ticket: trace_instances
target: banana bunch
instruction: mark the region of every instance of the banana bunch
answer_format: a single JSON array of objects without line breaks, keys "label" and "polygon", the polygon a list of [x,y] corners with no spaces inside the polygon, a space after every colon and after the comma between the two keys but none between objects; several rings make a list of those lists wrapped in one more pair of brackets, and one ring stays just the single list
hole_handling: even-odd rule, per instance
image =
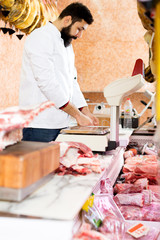
[{"label": "banana bunch", "polygon": [[29,34],[36,28],[43,26],[49,21],[53,21],[59,16],[58,11],[56,5],[56,0],[0,0],[0,17],[3,21],[8,22],[11,26],[15,26],[16,29],[20,29],[23,33]]}]

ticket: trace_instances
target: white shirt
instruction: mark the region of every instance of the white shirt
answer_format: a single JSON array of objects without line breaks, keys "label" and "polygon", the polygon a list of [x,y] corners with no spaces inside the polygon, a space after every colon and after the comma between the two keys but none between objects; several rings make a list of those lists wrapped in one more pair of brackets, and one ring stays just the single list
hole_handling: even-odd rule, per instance
[{"label": "white shirt", "polygon": [[33,31],[27,38],[25,43],[23,55],[21,75],[20,90],[19,100],[20,106],[33,106],[41,103],[48,100],[52,101],[56,106],[45,110],[35,117],[28,127],[41,128],[55,129],[67,127],[69,124],[69,115],[58,108],[70,101],[78,108],[82,107],[87,105],[82,93],[81,92],[77,81],[76,70],[74,64],[74,54],[73,50],[72,45],[65,47],[63,40],[59,31],[52,23],[47,23],[46,25]]}]

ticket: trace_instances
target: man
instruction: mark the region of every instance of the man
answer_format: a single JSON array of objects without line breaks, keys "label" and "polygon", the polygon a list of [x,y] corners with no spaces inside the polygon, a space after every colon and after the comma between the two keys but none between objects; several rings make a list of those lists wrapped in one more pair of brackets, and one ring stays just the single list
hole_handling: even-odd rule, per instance
[{"label": "man", "polygon": [[76,2],[71,4],[65,8],[54,22],[49,22],[44,26],[33,31],[28,37],[25,44],[22,64],[22,68],[20,90],[20,105],[25,106],[36,105],[48,100],[54,102],[55,106],[48,109],[41,113],[32,121],[28,127],[23,129],[23,140],[28,141],[35,141],[48,142],[56,139],[61,129],[68,127],[70,118],[70,116],[74,117],[80,126],[98,125],[98,120],[89,110],[85,100],[77,82],[76,71],[74,65],[74,52],[71,44],[72,39],[76,39],[81,37],[84,30],[86,30],[88,25],[92,24],[93,18],[88,8],[80,3]]}]

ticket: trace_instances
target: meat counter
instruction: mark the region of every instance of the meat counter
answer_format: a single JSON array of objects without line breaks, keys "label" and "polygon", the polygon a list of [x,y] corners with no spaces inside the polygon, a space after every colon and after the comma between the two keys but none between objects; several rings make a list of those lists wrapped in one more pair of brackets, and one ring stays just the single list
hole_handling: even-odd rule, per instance
[{"label": "meat counter", "polygon": [[7,240],[14,239],[19,240],[21,239],[26,240],[35,238],[40,240],[44,238],[48,240],[53,239],[57,240],[60,239],[67,240],[71,239],[73,233],[79,226],[78,218],[80,210],[90,194],[93,192],[98,192],[99,188],[100,180],[105,177],[109,177],[112,181],[113,185],[123,165],[123,159],[124,147],[118,147],[117,149],[109,152],[105,155],[101,156],[104,162],[104,171],[100,174],[93,173],[85,176],[77,176],[67,175],[63,176],[53,175],[48,183],[41,187],[20,203],[12,202],[0,201],[0,220],[1,238]]},{"label": "meat counter", "polygon": [[[107,177],[111,179],[112,186],[114,184],[124,163],[123,158],[124,148],[128,143],[130,134],[127,132],[127,137],[122,132],[120,142],[123,146],[101,155],[104,162],[104,171],[100,174],[93,173],[85,176],[78,176],[66,175],[64,176],[52,175],[50,182],[49,182],[40,188],[23,201],[19,203],[0,201],[0,220],[1,238],[7,240],[14,239],[18,240],[23,239],[23,240],[34,239],[40,239],[70,240],[80,225],[79,213],[85,201],[92,192],[97,193],[99,192],[101,179]],[[159,227],[159,223],[153,222],[146,222],[151,226]]]}]

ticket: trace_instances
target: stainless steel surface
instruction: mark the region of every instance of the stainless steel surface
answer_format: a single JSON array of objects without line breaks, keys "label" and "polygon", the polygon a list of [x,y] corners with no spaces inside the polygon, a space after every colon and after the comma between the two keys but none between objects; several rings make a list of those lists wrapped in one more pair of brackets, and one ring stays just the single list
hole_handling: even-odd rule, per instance
[{"label": "stainless steel surface", "polygon": [[141,135],[132,135],[130,138],[130,142],[137,142],[139,146],[142,146],[147,143],[153,143],[154,142],[153,138],[154,136],[149,135],[151,136]]},{"label": "stainless steel surface", "polygon": [[87,134],[96,135],[103,135],[107,133],[109,133],[109,127],[99,126],[88,126],[84,127],[80,126],[75,126],[71,127],[64,129],[61,130],[61,133],[74,134],[85,134],[89,135]]}]

